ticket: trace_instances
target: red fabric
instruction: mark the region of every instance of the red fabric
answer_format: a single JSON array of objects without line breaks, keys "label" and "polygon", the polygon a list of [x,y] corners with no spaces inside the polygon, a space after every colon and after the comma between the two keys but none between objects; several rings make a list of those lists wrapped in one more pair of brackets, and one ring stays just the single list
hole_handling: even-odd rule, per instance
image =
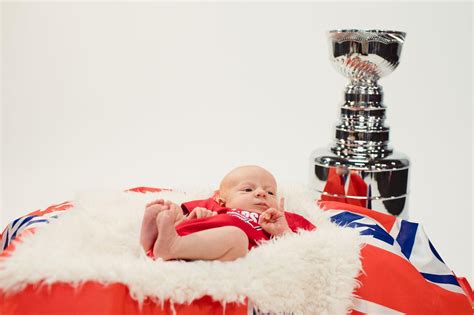
[{"label": "red fabric", "polygon": [[285,211],[285,216],[289,226],[292,231],[295,232],[300,229],[311,231],[316,229],[316,226],[315,226],[310,222],[306,219],[300,215],[290,212]]},{"label": "red fabric", "polygon": [[190,304],[171,304],[168,299],[164,302],[162,307],[160,302],[146,299],[141,306],[137,301],[132,299],[127,286],[119,283],[105,285],[93,281],[89,281],[76,288],[67,283],[57,282],[50,286],[38,284],[28,286],[20,292],[12,294],[5,294],[0,290],[0,315],[46,315],[57,314],[80,315],[89,314],[112,315],[171,315],[175,309],[177,315],[188,315],[203,314],[220,315],[224,314],[235,315],[247,315],[247,304],[228,303],[224,306],[214,300],[208,295],[195,300]]},{"label": "red fabric", "polygon": [[361,250],[362,272],[357,279],[362,285],[353,293],[360,298],[393,309],[405,314],[467,314],[472,314],[468,299],[462,294],[451,294],[438,286],[429,282],[424,279],[416,268],[408,261],[396,255],[386,255],[383,249],[367,244]]},{"label": "red fabric", "polygon": [[147,192],[154,193],[164,191],[172,191],[171,189],[161,188],[149,187],[139,186],[141,187],[137,187],[126,190],[127,191],[137,192],[144,193],[149,193]]},{"label": "red fabric", "polygon": [[349,186],[348,188],[347,195],[350,196],[365,197],[362,199],[347,198],[346,201],[351,204],[364,207],[367,206],[368,191],[368,187],[365,181],[361,177],[360,175],[355,172],[351,172],[349,176],[350,178]]},{"label": "red fabric", "polygon": [[465,277],[456,277],[461,287],[464,291],[474,311],[474,292],[471,287],[468,281]]},{"label": "red fabric", "polygon": [[[362,273],[357,277],[362,285],[354,293],[358,298],[407,314],[472,314],[472,300],[468,300],[470,294],[472,298],[472,290],[467,282],[463,283],[462,279],[458,278],[460,284],[467,296],[459,293],[453,293],[425,280],[417,269],[406,259],[397,255],[388,254],[384,249],[367,244],[361,250]],[[345,210],[374,219],[388,231],[390,231],[397,219],[393,216],[365,208],[340,202],[330,201],[318,201],[319,206],[324,210]],[[350,314],[360,314],[356,311]]]},{"label": "red fabric", "polygon": [[[344,202],[344,203],[363,207],[367,206],[367,202],[369,195],[368,187],[366,183],[357,172],[350,172],[348,176],[348,184],[346,185],[346,180],[343,174],[338,174],[338,170],[335,168],[329,168],[328,176],[324,190],[325,194],[321,195],[321,201],[331,201]],[[361,199],[350,198],[346,198],[346,196],[361,197]],[[346,191],[346,187],[347,185],[347,193]]]},{"label": "red fabric", "polygon": [[[270,239],[271,235],[264,231],[258,223],[260,213],[236,209],[232,209],[220,206],[214,199],[210,198],[205,200],[199,200],[187,202],[182,204],[183,212],[188,213],[197,207],[202,207],[219,213],[218,215],[211,217],[189,220],[182,223],[175,227],[178,234],[183,236],[200,231],[225,226],[234,226],[240,228],[247,236],[249,240],[249,249],[257,246],[258,242]],[[291,231],[295,232],[299,229],[312,230],[316,227],[303,217],[294,213],[286,212],[284,213]]]},{"label": "red fabric", "polygon": [[391,230],[396,220],[395,216],[376,211],[368,209],[367,208],[355,205],[350,205],[346,203],[333,201],[319,201],[318,203],[319,207],[323,210],[345,210],[360,214],[366,216],[375,220],[381,224],[387,231]]},{"label": "red fabric", "polygon": [[32,212],[26,215],[42,215],[53,212],[57,211],[61,211],[66,210],[73,207],[73,205],[68,201],[67,201],[60,204],[58,204],[52,205],[47,208],[44,210],[37,210]]},{"label": "red fabric", "polygon": [[199,207],[205,208],[212,211],[220,213],[225,213],[232,209],[221,206],[214,198],[208,198],[210,199],[201,200],[197,200],[186,202],[181,205],[182,210],[183,208],[183,213],[186,214],[190,213],[194,208]]},{"label": "red fabric", "polygon": [[[184,203],[181,206],[185,214],[191,212],[194,208],[199,207],[203,207],[209,210],[214,211],[220,213],[226,213],[230,211],[235,211],[235,210],[222,206],[212,198],[203,200],[197,200]],[[299,229],[312,230],[316,228],[314,225],[302,216],[291,212],[285,211],[285,216],[288,222],[290,228],[295,232]],[[244,210],[236,209],[242,211]]]}]

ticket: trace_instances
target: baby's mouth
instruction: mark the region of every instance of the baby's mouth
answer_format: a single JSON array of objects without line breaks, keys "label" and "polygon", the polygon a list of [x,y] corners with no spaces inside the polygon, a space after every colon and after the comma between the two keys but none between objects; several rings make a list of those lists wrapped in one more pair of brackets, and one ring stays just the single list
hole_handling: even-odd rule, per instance
[{"label": "baby's mouth", "polygon": [[257,206],[259,206],[268,208],[268,204],[264,202],[258,202],[254,204]]}]

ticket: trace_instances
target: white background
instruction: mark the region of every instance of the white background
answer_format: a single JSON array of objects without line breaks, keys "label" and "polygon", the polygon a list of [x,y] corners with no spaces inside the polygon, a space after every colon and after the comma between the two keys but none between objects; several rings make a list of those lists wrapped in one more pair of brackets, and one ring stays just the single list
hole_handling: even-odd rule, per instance
[{"label": "white background", "polygon": [[233,167],[249,163],[262,165],[274,173],[280,183],[307,183],[309,157],[312,150],[329,144],[333,138],[346,79],[332,68],[328,59],[327,30],[347,28],[390,29],[408,32],[399,69],[379,82],[384,87],[392,146],[411,157],[409,219],[421,222],[440,254],[455,272],[472,280],[472,225],[472,4],[466,3],[372,3],[226,3],[222,4],[148,3],[135,4],[103,3],[2,3],[2,11],[1,188],[1,226],[25,213],[73,198],[76,191],[123,189],[138,186],[216,186],[222,176]]}]

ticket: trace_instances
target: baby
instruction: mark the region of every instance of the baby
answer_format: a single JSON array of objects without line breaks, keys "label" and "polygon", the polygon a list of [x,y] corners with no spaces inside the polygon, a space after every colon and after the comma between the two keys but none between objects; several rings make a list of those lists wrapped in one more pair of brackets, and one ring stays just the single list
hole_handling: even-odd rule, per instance
[{"label": "baby", "polygon": [[180,206],[171,202],[160,199],[147,205],[143,219],[140,238],[141,246],[148,252],[164,260],[178,259],[195,260],[213,260],[230,261],[246,255],[248,250],[258,245],[261,241],[268,240],[272,236],[279,236],[285,233],[294,232],[300,228],[311,230],[315,228],[311,223],[299,215],[284,211],[284,200],[277,201],[277,184],[273,175],[263,168],[256,166],[242,166],[233,170],[224,177],[220,184],[217,199],[198,200],[184,203]]}]

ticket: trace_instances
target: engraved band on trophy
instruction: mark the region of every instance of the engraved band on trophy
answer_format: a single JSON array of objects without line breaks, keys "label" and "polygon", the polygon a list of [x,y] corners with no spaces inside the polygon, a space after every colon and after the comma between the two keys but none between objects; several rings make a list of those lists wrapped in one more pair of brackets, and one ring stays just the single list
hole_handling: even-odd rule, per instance
[{"label": "engraved band on trophy", "polygon": [[409,161],[406,156],[393,150],[389,145],[389,129],[385,124],[385,110],[382,87],[376,81],[390,73],[398,66],[402,47],[406,34],[398,31],[366,30],[334,30],[329,32],[330,57],[334,67],[350,80],[344,91],[344,102],[341,107],[340,122],[336,127],[335,142],[330,148],[316,150],[311,155],[311,186],[318,194],[317,199],[339,201],[361,206],[406,218],[407,214],[408,181]]}]

